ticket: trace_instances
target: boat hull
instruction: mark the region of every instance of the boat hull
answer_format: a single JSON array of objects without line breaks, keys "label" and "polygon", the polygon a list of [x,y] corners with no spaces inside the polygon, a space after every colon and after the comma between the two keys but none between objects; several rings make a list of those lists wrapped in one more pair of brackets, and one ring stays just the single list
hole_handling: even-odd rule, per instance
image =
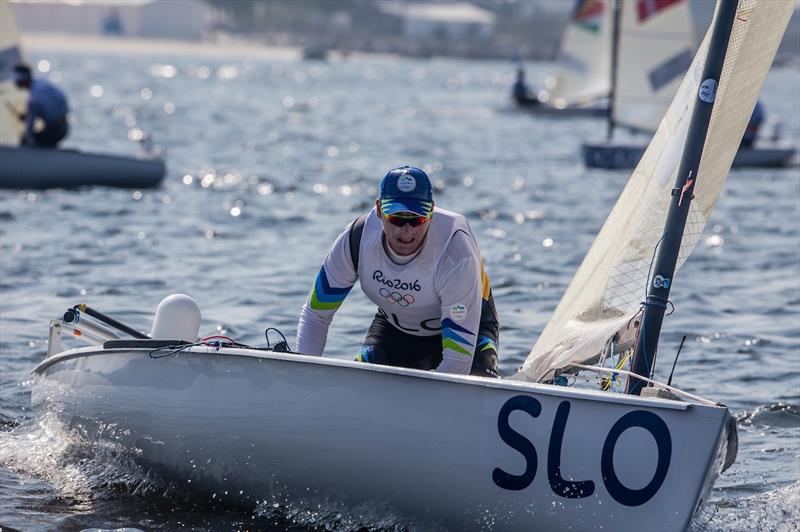
[{"label": "boat hull", "polygon": [[69,423],[77,423],[97,438],[109,438],[135,451],[138,460],[186,486],[234,505],[251,505],[258,501],[333,501],[345,505],[379,504],[415,521],[457,529],[540,530],[581,529],[646,530],[683,530],[709,491],[724,459],[728,410],[720,407],[502,380],[448,375],[297,355],[238,349],[214,350],[205,346],[166,356],[148,349],[117,350],[77,349],[52,356],[34,369],[33,406],[42,410],[53,404]]},{"label": "boat hull", "polygon": [[[634,169],[645,152],[646,146],[602,143],[588,143],[582,145],[582,155],[585,166],[591,168],[618,169]],[[756,147],[739,149],[731,166],[738,167],[784,167],[791,164],[796,152],[794,148],[784,147]]]},{"label": "boat hull", "polygon": [[607,107],[589,106],[581,107],[581,106],[558,108],[547,105],[535,104],[528,104],[515,102],[519,108],[538,116],[549,117],[578,118],[595,118],[606,117],[609,111]]},{"label": "boat hull", "polygon": [[142,159],[83,152],[75,150],[50,149],[6,146],[0,146],[0,188],[15,189],[74,188],[84,186],[106,186],[128,188],[147,188],[159,186],[165,174],[165,162],[159,159]]}]

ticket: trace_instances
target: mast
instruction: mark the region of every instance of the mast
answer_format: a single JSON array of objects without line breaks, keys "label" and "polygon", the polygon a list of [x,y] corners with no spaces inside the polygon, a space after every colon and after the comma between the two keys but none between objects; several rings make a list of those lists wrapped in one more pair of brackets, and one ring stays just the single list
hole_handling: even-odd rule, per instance
[{"label": "mast", "polygon": [[611,141],[614,127],[613,116],[617,72],[619,39],[619,29],[620,25],[623,1],[621,0],[614,0],[613,5],[612,29],[611,42],[611,54],[609,88],[609,100],[607,120],[607,141]]},{"label": "mast", "polygon": [[[739,0],[719,0],[699,90],[688,131],[665,225],[663,238],[659,247],[644,308],[642,323],[631,368],[632,373],[647,377],[651,375],[655,364],[658,342],[685,227],[696,181],[700,162],[732,28],[736,15]],[[626,393],[638,395],[645,382],[635,378],[629,378]]]}]

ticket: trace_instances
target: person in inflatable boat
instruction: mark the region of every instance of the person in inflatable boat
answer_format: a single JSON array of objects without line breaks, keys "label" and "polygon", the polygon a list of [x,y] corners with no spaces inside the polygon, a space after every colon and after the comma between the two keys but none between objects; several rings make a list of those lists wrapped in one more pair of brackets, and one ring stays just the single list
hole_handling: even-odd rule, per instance
[{"label": "person in inflatable boat", "polygon": [[31,69],[27,64],[19,64],[14,67],[13,74],[13,79],[17,88],[29,91],[28,103],[26,112],[18,115],[18,119],[25,123],[25,129],[20,141],[21,145],[34,147],[55,148],[67,136],[69,129],[67,118],[69,109],[66,97],[60,89],[45,79],[34,79]]},{"label": "person in inflatable boat", "polygon": [[378,308],[356,360],[371,363],[450,373],[498,377],[499,322],[488,277],[481,261],[476,238],[464,216],[434,206],[431,183],[425,172],[419,168],[404,166],[389,171],[381,181],[380,194],[373,209],[350,224],[340,233],[326,257],[302,309],[298,325],[296,352],[321,356],[325,347],[329,326],[334,315],[357,280],[365,294]]}]

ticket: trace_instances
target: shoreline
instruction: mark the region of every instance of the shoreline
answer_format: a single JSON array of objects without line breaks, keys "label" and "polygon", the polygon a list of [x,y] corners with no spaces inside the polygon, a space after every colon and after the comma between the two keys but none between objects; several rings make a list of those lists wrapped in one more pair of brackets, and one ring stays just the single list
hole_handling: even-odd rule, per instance
[{"label": "shoreline", "polygon": [[[277,46],[244,39],[222,39],[215,41],[197,41],[132,37],[114,37],[98,35],[84,36],[71,34],[35,33],[30,32],[21,36],[22,47],[26,52],[47,53],[77,53],[107,55],[172,56],[223,59],[253,59],[287,61],[298,61],[303,59],[303,48],[294,46]],[[344,53],[338,50],[329,50],[327,60],[355,59],[398,58],[395,54],[384,53],[352,52]]]},{"label": "shoreline", "polygon": [[35,33],[27,33],[20,36],[24,51],[47,52],[87,53],[105,55],[133,54],[138,55],[172,55],[206,57],[239,57],[259,59],[293,60],[302,58],[302,49],[294,47],[280,47],[268,46],[253,42],[243,41],[218,42],[159,39],[132,37],[83,36],[71,34]]}]

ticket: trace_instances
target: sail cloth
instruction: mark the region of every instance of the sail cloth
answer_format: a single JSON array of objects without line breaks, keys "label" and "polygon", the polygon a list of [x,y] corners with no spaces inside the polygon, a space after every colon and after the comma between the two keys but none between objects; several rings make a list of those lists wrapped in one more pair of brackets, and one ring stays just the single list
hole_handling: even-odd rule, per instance
[{"label": "sail cloth", "polygon": [[[552,371],[573,364],[591,362],[604,350],[610,338],[625,329],[638,312],[646,294],[647,277],[657,244],[661,238],[693,107],[696,102],[710,36],[710,30],[701,43],[698,52],[675,97],[645,153],[547,325],[515,378],[537,381],[552,376]],[[750,115],[795,6],[795,0],[740,0],[728,47],[695,185],[694,194],[677,264],[679,268],[696,245],[724,184]]]},{"label": "sail cloth", "polygon": [[613,93],[612,120],[615,124],[650,133],[655,132],[695,55],[696,39],[688,0],[639,0],[635,2],[620,2],[621,9],[616,50],[617,62]]},{"label": "sail cloth", "polygon": [[608,96],[610,87],[611,30],[612,4],[611,0],[578,0],[572,13],[564,33],[557,58],[557,67],[555,75],[546,79],[547,95],[547,104],[559,108],[587,104]]},{"label": "sail cloth", "polygon": [[0,145],[17,145],[25,125],[16,115],[23,114],[27,107],[27,92],[19,89],[13,84],[12,75],[14,66],[22,61],[19,35],[16,24],[15,18],[8,0],[0,0]]}]

